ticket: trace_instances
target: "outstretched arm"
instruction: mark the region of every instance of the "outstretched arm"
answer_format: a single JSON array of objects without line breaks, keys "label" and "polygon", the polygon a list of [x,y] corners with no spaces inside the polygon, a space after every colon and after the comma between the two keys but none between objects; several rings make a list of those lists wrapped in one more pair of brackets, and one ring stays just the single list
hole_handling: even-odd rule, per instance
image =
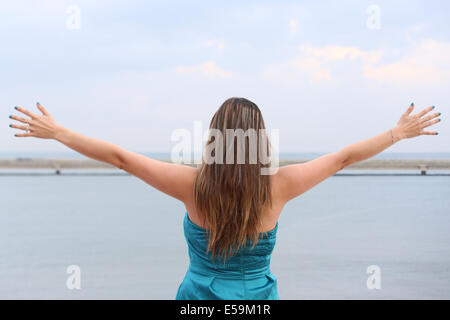
[{"label": "outstretched arm", "polygon": [[108,163],[137,177],[159,190],[184,202],[191,198],[192,186],[196,173],[196,169],[192,167],[164,162],[152,159],[136,153],[128,151],[118,146],[108,142],[86,136],[68,129],[56,123],[50,114],[44,107],[37,103],[37,108],[41,111],[42,115],[35,114],[21,107],[16,107],[16,109],[29,117],[9,116],[25,125],[13,124],[10,126],[27,132],[14,135],[17,137],[33,137],[45,139],[53,139],[60,142],[70,148],[90,158],[103,162]]},{"label": "outstretched arm", "polygon": [[440,119],[431,120],[441,115],[438,113],[434,113],[424,117],[429,112],[435,107],[429,107],[415,115],[410,115],[414,108],[414,104],[413,103],[401,117],[396,126],[376,136],[350,145],[337,152],[324,155],[316,159],[300,164],[290,165],[280,168],[277,173],[277,177],[274,179],[279,187],[283,201],[287,201],[300,195],[332,175],[346,167],[354,163],[359,162],[374,156],[400,140],[415,137],[421,135],[437,135],[437,132],[431,131],[425,131],[424,129],[440,121]]},{"label": "outstretched arm", "polygon": [[424,117],[423,116],[435,108],[432,106],[424,109],[419,113],[415,115],[410,115],[414,108],[414,104],[412,102],[410,106],[401,117],[396,126],[390,130],[388,130],[374,137],[349,145],[338,152],[340,158],[343,159],[343,168],[354,163],[362,161],[374,156],[386,149],[398,141],[403,139],[415,137],[421,135],[437,135],[437,132],[433,131],[425,131],[424,129],[440,121],[440,119],[431,120],[439,116],[441,113],[434,113]]}]

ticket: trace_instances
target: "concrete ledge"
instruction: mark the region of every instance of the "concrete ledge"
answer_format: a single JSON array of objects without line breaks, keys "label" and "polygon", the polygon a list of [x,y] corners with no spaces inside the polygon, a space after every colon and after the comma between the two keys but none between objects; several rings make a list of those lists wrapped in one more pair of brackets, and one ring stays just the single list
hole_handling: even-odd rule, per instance
[{"label": "concrete ledge", "polygon": [[[115,169],[112,165],[89,159],[49,159],[27,158],[16,158],[14,159],[0,159],[0,169],[53,169],[57,171],[65,169]],[[370,159],[352,165],[345,168],[347,170],[355,169],[359,170],[370,169],[398,169],[419,170],[426,173],[426,170],[450,170],[450,159],[431,159],[404,160]],[[306,162],[312,159],[297,159],[295,160],[280,160],[280,166]],[[160,161],[171,162],[170,160],[164,159]],[[193,167],[197,164],[191,164]]]}]

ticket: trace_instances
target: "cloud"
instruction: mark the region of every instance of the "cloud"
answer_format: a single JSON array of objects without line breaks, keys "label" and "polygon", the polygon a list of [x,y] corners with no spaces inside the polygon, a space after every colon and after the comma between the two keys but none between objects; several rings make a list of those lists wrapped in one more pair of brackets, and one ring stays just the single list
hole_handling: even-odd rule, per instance
[{"label": "cloud", "polygon": [[381,57],[381,51],[364,51],[357,47],[335,46],[316,47],[310,46],[300,46],[299,49],[301,53],[299,57],[292,60],[292,64],[309,75],[313,82],[319,82],[325,80],[331,80],[332,78],[330,69],[332,63],[340,61],[353,61],[359,59],[365,63],[373,63],[378,61]]},{"label": "cloud", "polygon": [[355,60],[359,58],[365,62],[374,63],[381,59],[382,51],[365,51],[357,47],[335,46],[316,47],[303,45],[298,48],[303,53],[302,56],[306,58],[311,58],[315,59],[322,64],[325,64],[331,62],[346,60]]},{"label": "cloud", "polygon": [[[274,77],[290,82],[294,81],[300,78],[305,78],[313,83],[335,81],[332,69],[342,62],[353,62],[357,70],[361,70],[361,79],[371,81],[404,87],[434,85],[450,82],[450,43],[436,41],[429,39],[418,43],[412,42],[410,47],[400,50],[396,48],[388,51],[383,49],[368,51],[354,46],[325,46],[321,47],[308,45],[303,45],[298,48],[299,54],[286,62],[270,65],[263,68],[263,76]],[[341,73],[339,76],[346,76]]]},{"label": "cloud", "polygon": [[217,66],[214,62],[210,61],[208,61],[196,66],[189,67],[183,66],[179,66],[175,68],[175,72],[185,74],[194,73],[198,73],[202,74],[206,76],[213,77],[230,78],[232,77],[232,73],[225,70]]},{"label": "cloud", "polygon": [[210,47],[214,47],[221,50],[225,48],[225,41],[222,39],[214,39],[216,40],[211,40],[206,43],[207,46]]},{"label": "cloud", "polygon": [[292,19],[289,22],[290,33],[292,34],[296,34],[298,30],[298,28],[296,20]]},{"label": "cloud", "polygon": [[326,67],[318,60],[312,57],[300,57],[302,58],[295,59],[291,61],[292,65],[301,70],[310,76],[312,82],[319,82],[325,80],[331,80],[331,74],[327,67]]},{"label": "cloud", "polygon": [[365,51],[357,47],[337,46],[331,46],[317,47],[309,45],[303,45],[298,48],[300,54],[286,63],[268,66],[263,71],[263,76],[276,76],[288,81],[292,81],[301,76],[308,78],[313,83],[332,80],[332,74],[331,69],[334,63],[341,61],[353,61],[358,60],[364,63],[374,63],[380,60],[382,53],[381,51]]},{"label": "cloud", "polygon": [[404,86],[405,85],[430,85],[441,84],[450,80],[450,43],[439,42],[429,39],[418,44],[414,44],[407,54],[395,62],[385,64],[375,65],[368,63],[364,65],[363,77],[367,79],[372,79],[380,82]]}]

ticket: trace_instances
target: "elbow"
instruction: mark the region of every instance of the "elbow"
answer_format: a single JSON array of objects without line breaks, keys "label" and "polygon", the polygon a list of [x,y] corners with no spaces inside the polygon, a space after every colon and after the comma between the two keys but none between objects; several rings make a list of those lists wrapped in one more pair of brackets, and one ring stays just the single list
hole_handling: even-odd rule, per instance
[{"label": "elbow", "polygon": [[342,151],[340,151],[335,153],[338,170],[339,171],[343,169],[349,165],[349,157]]},{"label": "elbow", "polygon": [[119,159],[115,159],[109,163],[111,164],[111,165],[121,170],[124,170],[125,166],[123,162]]},{"label": "elbow", "polygon": [[124,157],[123,157],[120,149],[117,149],[115,153],[114,154],[113,160],[111,163],[112,165],[121,170],[124,170],[125,168],[125,164]]},{"label": "elbow", "polygon": [[119,162],[119,163],[116,164],[118,165],[113,165],[120,170],[124,170],[125,167],[123,163]]},{"label": "elbow", "polygon": [[349,165],[347,161],[343,161],[341,164],[340,169],[339,167],[339,171],[343,170],[345,168]]}]

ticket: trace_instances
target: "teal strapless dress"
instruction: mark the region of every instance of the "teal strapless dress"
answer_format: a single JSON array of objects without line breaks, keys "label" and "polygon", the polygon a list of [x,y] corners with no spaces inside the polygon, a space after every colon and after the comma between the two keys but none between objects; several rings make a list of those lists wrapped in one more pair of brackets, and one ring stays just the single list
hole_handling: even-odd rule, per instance
[{"label": "teal strapless dress", "polygon": [[270,258],[275,245],[278,222],[273,230],[260,234],[260,238],[256,246],[251,250],[251,242],[247,240],[247,245],[239,249],[235,256],[227,259],[225,265],[219,256],[212,262],[211,253],[206,254],[207,242],[205,235],[206,230],[193,223],[186,212],[184,220],[184,233],[188,246],[190,264],[184,279],[177,290],[176,300],[219,300],[223,299],[230,300],[278,300],[277,280],[270,270]]}]

